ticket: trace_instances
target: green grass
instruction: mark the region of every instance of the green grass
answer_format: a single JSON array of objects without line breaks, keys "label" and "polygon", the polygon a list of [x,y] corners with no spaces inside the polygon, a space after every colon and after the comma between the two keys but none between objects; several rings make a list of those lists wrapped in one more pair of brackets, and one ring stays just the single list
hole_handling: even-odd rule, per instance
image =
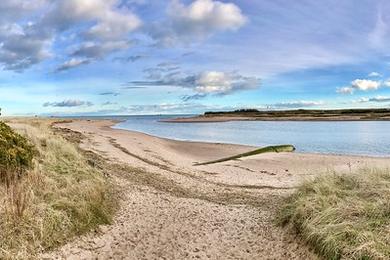
[{"label": "green grass", "polygon": [[323,176],[312,181],[304,183],[295,194],[290,197],[280,211],[278,217],[279,224],[292,227],[317,253],[327,259],[390,259],[390,170],[369,170],[365,169],[356,174]]},{"label": "green grass", "polygon": [[18,120],[14,126],[19,134],[26,137],[36,150],[36,155],[33,161],[33,167],[9,186],[0,183],[0,259],[26,259],[37,258],[40,253],[61,245],[70,239],[93,229],[99,225],[110,223],[116,206],[113,194],[113,187],[98,168],[93,167],[84,153],[77,148],[75,144],[71,143],[58,134],[54,134],[50,127],[50,122],[46,120]]},{"label": "green grass", "polygon": [[269,146],[261,148],[245,153],[244,153],[229,157],[202,163],[196,163],[195,166],[206,165],[224,162],[238,159],[255,155],[266,153],[270,153],[275,152],[275,153],[284,152],[291,152],[295,151],[295,147],[291,145],[281,145],[277,146]]}]

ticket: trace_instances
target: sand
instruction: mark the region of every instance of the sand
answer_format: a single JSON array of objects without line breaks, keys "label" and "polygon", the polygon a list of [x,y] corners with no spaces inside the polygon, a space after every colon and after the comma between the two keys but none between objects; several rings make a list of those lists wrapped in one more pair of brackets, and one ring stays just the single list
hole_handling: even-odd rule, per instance
[{"label": "sand", "polygon": [[113,121],[95,121],[78,120],[68,123],[58,124],[57,126],[82,133],[85,137],[80,146],[84,149],[96,152],[114,164],[128,165],[125,170],[112,167],[111,178],[120,188],[121,206],[112,225],[101,227],[98,231],[81,237],[57,250],[42,257],[48,259],[318,259],[293,233],[275,226],[275,215],[283,199],[291,193],[303,181],[330,172],[347,173],[363,167],[390,167],[390,160],[386,158],[290,153],[264,154],[212,165],[194,166],[194,163],[213,160],[252,150],[254,147],[235,145],[176,141],[156,137],[137,132],[112,129]]}]

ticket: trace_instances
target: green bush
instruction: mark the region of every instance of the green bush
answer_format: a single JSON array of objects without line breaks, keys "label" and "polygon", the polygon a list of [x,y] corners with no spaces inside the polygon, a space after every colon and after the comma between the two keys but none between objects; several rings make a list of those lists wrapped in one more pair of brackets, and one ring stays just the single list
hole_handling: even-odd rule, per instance
[{"label": "green bush", "polygon": [[27,139],[14,131],[6,124],[0,121],[0,182],[4,182],[8,183],[13,179],[17,178],[21,176],[25,173],[27,169],[31,168],[34,154],[34,148]]}]

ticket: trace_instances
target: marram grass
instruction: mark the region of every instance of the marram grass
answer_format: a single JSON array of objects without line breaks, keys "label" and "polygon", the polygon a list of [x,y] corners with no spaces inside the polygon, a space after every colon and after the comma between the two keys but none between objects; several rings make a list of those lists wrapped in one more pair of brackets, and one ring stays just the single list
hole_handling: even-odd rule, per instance
[{"label": "marram grass", "polygon": [[25,121],[13,125],[21,135],[26,137],[35,148],[37,153],[33,161],[33,167],[20,178],[14,181],[9,187],[0,183],[0,259],[27,259],[36,258],[42,252],[59,246],[75,236],[96,228],[98,225],[110,223],[115,204],[112,195],[112,188],[101,172],[88,164],[86,159],[74,144],[70,143],[60,136],[53,134],[49,126],[49,122],[41,120]]},{"label": "marram grass", "polygon": [[326,259],[390,259],[390,170],[380,170],[366,169],[354,174],[342,175],[327,175],[305,183],[288,199],[278,215],[279,224],[293,227],[298,233],[315,251]]}]

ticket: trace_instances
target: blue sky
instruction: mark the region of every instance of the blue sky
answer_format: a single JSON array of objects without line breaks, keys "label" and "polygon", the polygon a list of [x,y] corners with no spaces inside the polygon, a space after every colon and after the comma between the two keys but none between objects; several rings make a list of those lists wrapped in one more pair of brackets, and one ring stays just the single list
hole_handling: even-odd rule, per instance
[{"label": "blue sky", "polygon": [[242,108],[276,109],[370,107],[390,107],[390,2],[385,0],[324,0],[320,1],[302,0],[217,1],[213,0],[82,0],[2,0],[0,8],[0,105],[5,115],[76,115],[201,113],[210,110],[228,110]]}]

